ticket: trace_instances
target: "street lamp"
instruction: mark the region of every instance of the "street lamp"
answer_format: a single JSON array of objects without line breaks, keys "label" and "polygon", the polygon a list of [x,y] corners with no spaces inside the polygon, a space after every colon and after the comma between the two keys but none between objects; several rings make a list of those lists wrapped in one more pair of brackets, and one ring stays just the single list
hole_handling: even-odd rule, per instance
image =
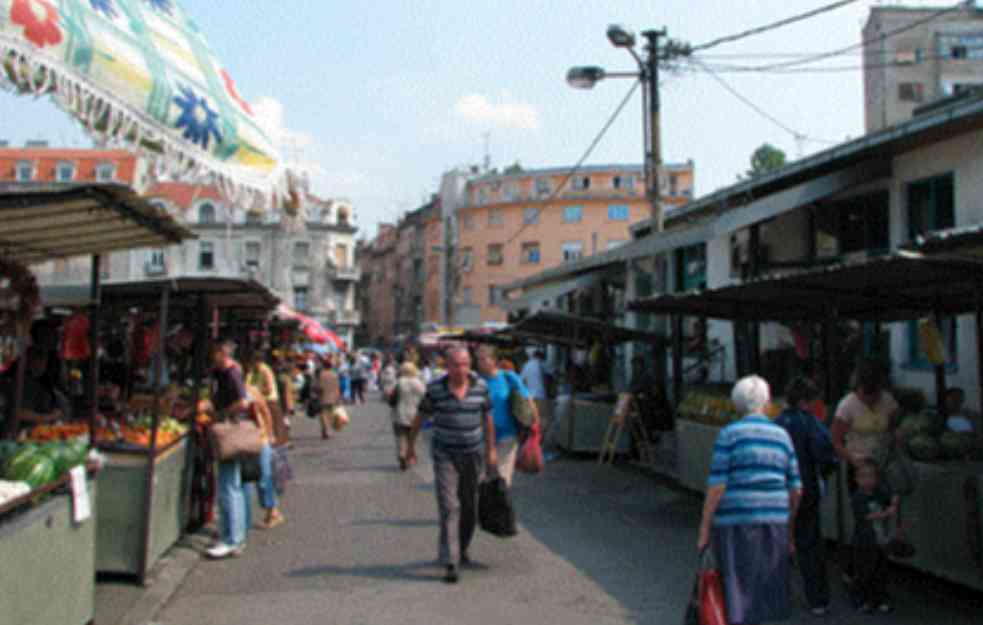
[{"label": "street lamp", "polygon": [[662,162],[661,155],[658,78],[659,60],[690,53],[688,47],[670,42],[660,50],[658,38],[666,36],[666,30],[648,30],[641,33],[647,42],[645,46],[646,58],[642,59],[635,49],[636,40],[634,33],[620,25],[610,25],[607,30],[607,38],[613,46],[627,50],[638,64],[638,72],[608,72],[599,66],[578,66],[568,70],[566,80],[571,87],[581,89],[592,89],[599,81],[609,78],[630,78],[642,80],[643,86],[643,121],[644,165],[646,192],[651,208],[652,230],[657,232],[663,230],[663,214],[660,195]]}]

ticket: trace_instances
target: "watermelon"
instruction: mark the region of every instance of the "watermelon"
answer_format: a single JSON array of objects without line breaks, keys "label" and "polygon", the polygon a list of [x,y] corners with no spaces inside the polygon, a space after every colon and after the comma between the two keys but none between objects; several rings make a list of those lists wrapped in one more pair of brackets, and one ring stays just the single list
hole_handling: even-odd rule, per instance
[{"label": "watermelon", "polygon": [[908,441],[908,450],[912,457],[918,460],[927,461],[938,459],[941,453],[941,448],[939,442],[934,438],[927,434],[917,434]]},{"label": "watermelon", "polygon": [[8,477],[27,463],[38,453],[38,448],[34,445],[24,445],[8,458],[3,471],[4,477]]},{"label": "watermelon", "polygon": [[975,434],[963,432],[946,431],[941,436],[939,442],[943,456],[950,459],[961,459],[971,452],[975,445]]},{"label": "watermelon", "polygon": [[53,460],[43,453],[34,453],[14,466],[7,474],[7,478],[14,481],[22,481],[27,483],[33,488],[37,488],[52,481],[59,476],[55,471],[55,464]]},{"label": "watermelon", "polygon": [[61,475],[75,464],[75,456],[72,450],[64,443],[53,443],[55,444],[45,445],[40,452],[49,458],[52,461],[56,477]]},{"label": "watermelon", "polygon": [[0,468],[6,465],[8,459],[18,451],[20,447],[16,441],[4,440],[0,442]]},{"label": "watermelon", "polygon": [[903,417],[897,430],[905,441],[920,435],[932,435],[939,431],[939,419],[935,416],[924,414],[913,414]]}]

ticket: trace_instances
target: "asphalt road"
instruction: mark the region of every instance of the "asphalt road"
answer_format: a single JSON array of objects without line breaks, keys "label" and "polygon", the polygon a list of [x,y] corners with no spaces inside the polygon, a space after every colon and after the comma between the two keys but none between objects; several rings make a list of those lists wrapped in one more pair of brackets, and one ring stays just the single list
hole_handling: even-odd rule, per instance
[{"label": "asphalt road", "polygon": [[[282,505],[289,522],[271,531],[252,530],[244,556],[226,561],[201,561],[157,617],[159,625],[342,624],[358,625],[529,624],[597,625],[680,623],[696,565],[695,542],[700,500],[627,466],[600,467],[590,459],[563,459],[550,463],[542,476],[517,476],[514,494],[522,528],[519,536],[505,541],[480,532],[471,551],[479,567],[463,571],[460,585],[448,586],[441,582],[442,569],[435,564],[437,531],[432,475],[426,452],[421,454],[421,464],[404,474],[397,470],[386,406],[377,402],[353,409],[352,425],[329,442],[321,442],[315,422],[302,418],[295,425],[291,460],[296,477]],[[895,591],[896,613],[887,617],[859,617],[849,609],[838,585],[833,615],[823,620],[828,623],[853,623],[870,618],[893,623],[980,623],[981,597],[916,577],[900,581]],[[818,621],[797,608],[792,623],[814,623]]]}]

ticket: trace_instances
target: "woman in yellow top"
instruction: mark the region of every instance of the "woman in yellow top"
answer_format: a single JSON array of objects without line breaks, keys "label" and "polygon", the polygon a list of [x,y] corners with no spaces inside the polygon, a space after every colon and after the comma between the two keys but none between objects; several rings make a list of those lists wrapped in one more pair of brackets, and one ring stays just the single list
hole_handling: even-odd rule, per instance
[{"label": "woman in yellow top", "polygon": [[287,443],[287,429],[283,412],[280,407],[280,399],[275,375],[271,367],[264,362],[260,352],[255,352],[247,359],[248,366],[245,380],[246,384],[256,387],[262,395],[272,416],[273,434],[272,445],[280,446]]},{"label": "woman in yellow top", "polygon": [[[259,524],[262,529],[271,529],[282,523],[285,519],[278,506],[277,498],[273,482],[271,441],[273,440],[274,422],[270,404],[264,399],[263,394],[259,388],[247,382],[246,388],[250,404],[250,415],[259,425],[263,433],[264,442],[259,456],[260,470],[260,476],[257,487],[261,507],[265,509],[265,517]],[[246,528],[251,525],[250,512],[251,508],[247,498],[246,511]]]}]

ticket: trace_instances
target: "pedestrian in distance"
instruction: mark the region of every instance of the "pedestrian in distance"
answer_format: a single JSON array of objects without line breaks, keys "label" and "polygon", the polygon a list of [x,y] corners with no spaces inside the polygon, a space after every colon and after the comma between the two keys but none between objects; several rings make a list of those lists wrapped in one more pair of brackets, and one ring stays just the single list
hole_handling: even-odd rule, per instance
[{"label": "pedestrian in distance", "polygon": [[339,376],[334,370],[331,360],[326,358],[318,379],[318,393],[320,409],[319,413],[321,428],[321,440],[328,440],[332,438],[332,425],[334,410],[341,404],[341,392]]},{"label": "pedestrian in distance", "polygon": [[544,433],[549,429],[552,419],[552,403],[550,399],[549,385],[548,381],[552,377],[545,364],[545,353],[540,349],[536,349],[529,360],[523,365],[520,371],[520,376],[535,403],[538,415],[542,421],[541,426]]},{"label": "pedestrian in distance", "polygon": [[495,428],[487,386],[481,378],[472,372],[469,352],[463,346],[449,349],[446,357],[447,375],[429,383],[411,428],[408,457],[411,462],[415,460],[415,442],[425,417],[433,418],[432,457],[440,525],[438,559],[446,568],[445,583],[458,583],[460,566],[472,564],[467,552],[476,530],[478,506],[478,488],[484,460],[489,467],[496,467],[498,462],[495,440]]},{"label": "pedestrian in distance", "polygon": [[830,588],[828,583],[823,538],[821,532],[820,505],[823,490],[822,483],[825,475],[836,467],[837,459],[830,432],[811,411],[820,392],[808,377],[798,377],[791,381],[785,393],[786,406],[775,422],[786,430],[793,444],[797,458],[802,487],[802,495],[794,526],[794,537],[796,548],[796,557],[801,574],[809,610],[815,616],[825,616],[830,610]]},{"label": "pedestrian in distance", "polygon": [[404,471],[410,466],[409,453],[411,427],[426,389],[419,372],[414,364],[409,361],[400,365],[399,376],[391,391],[394,404],[391,410],[394,434],[396,442],[397,459],[400,469]]},{"label": "pedestrian in distance", "polygon": [[794,553],[794,521],[801,493],[801,483],[794,447],[786,431],[764,415],[771,399],[768,383],[759,376],[753,375],[739,380],[733,388],[731,398],[742,418],[722,429],[715,441],[698,540],[699,552],[712,547],[723,578],[726,602],[727,621],[732,625],[753,625],[763,622],[787,619],[789,614],[788,583],[790,553]]},{"label": "pedestrian in distance", "polygon": [[494,420],[498,461],[498,475],[503,478],[508,486],[512,484],[518,449],[518,437],[521,426],[512,411],[511,397],[513,392],[517,392],[532,405],[533,414],[535,414],[535,405],[532,401],[528,390],[522,380],[514,371],[500,368],[497,359],[496,349],[490,345],[482,345],[477,350],[477,369],[488,387]]}]

